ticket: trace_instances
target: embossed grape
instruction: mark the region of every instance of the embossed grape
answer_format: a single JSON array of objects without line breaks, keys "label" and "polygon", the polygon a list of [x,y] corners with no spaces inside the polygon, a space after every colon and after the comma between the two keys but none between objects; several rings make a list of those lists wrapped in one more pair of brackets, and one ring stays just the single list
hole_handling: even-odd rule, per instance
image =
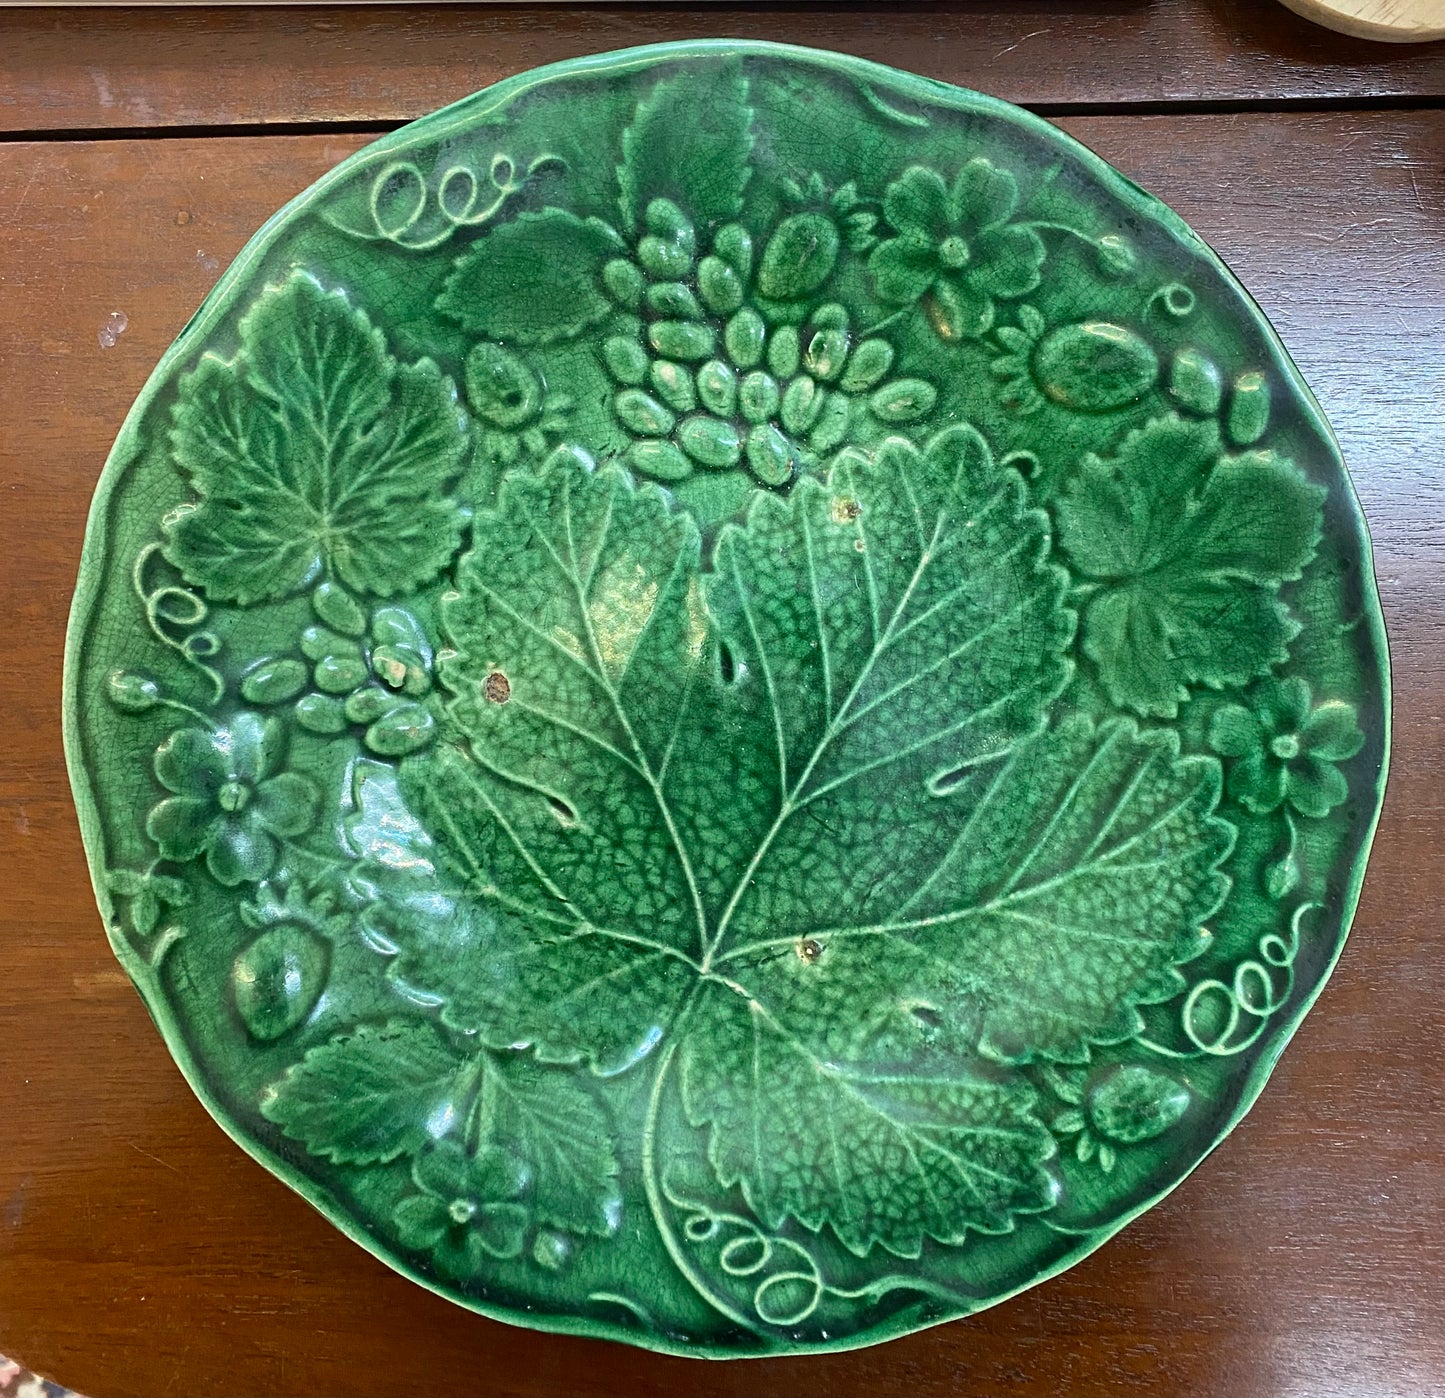
[{"label": "embossed grape", "polygon": [[637,440],[629,448],[624,459],[634,470],[655,479],[665,481],[683,480],[693,472],[693,466],[684,453],[673,442],[663,439]]},{"label": "embossed grape", "polygon": [[823,407],[817,418],[809,439],[809,445],[816,452],[822,453],[830,451],[842,443],[847,434],[850,417],[848,400],[837,393],[829,392],[824,395]]},{"label": "embossed grape", "polygon": [[696,404],[696,391],[692,374],[682,366],[666,359],[653,362],[650,371],[651,383],[658,396],[677,412],[689,412]]},{"label": "embossed grape", "polygon": [[241,678],[240,690],[243,698],[250,703],[265,705],[284,702],[297,696],[307,684],[308,674],[305,664],[293,657],[280,657],[265,660],[250,670]]},{"label": "embossed grape", "polygon": [[436,726],[434,717],[422,704],[406,703],[390,709],[368,727],[364,736],[366,744],[373,752],[386,757],[401,757],[417,751],[431,742]]},{"label": "embossed grape", "polygon": [[603,278],[606,288],[618,304],[628,309],[635,309],[640,305],[645,285],[645,278],[636,265],[627,259],[618,258],[608,261],[603,270]]},{"label": "embossed grape", "polygon": [[742,414],[750,423],[764,423],[773,417],[778,411],[781,399],[781,394],[776,380],[770,375],[760,370],[756,370],[744,376],[739,391],[739,401]]},{"label": "embossed grape", "polygon": [[712,416],[695,416],[685,420],[678,429],[677,440],[685,452],[700,464],[711,469],[723,469],[736,465],[741,458],[741,443],[738,432],[732,423]]},{"label": "embossed grape", "polygon": [[343,710],[347,719],[353,723],[370,724],[387,711],[393,700],[377,687],[365,687],[347,696],[343,704]]},{"label": "embossed grape", "polygon": [[753,257],[753,243],[751,235],[743,226],[735,223],[726,225],[719,229],[714,240],[714,253],[735,270],[739,277],[745,282],[751,272]]},{"label": "embossed grape", "polygon": [[839,384],[844,392],[856,394],[866,392],[875,387],[885,377],[892,365],[894,354],[891,344],[880,338],[865,340],[853,351]]},{"label": "embossed grape", "polygon": [[368,673],[365,662],[358,656],[343,654],[330,654],[317,659],[314,670],[314,678],[317,688],[325,693],[345,694],[366,681]]},{"label": "embossed grape", "polygon": [[800,342],[796,326],[781,326],[775,331],[768,345],[767,358],[769,368],[780,379],[791,378],[798,370],[800,363]]},{"label": "embossed grape", "polygon": [[671,432],[676,421],[674,413],[654,398],[639,389],[627,389],[617,395],[614,401],[614,407],[618,417],[627,429],[639,436],[665,436]]},{"label": "embossed grape", "polygon": [[648,231],[656,236],[673,241],[687,249],[690,255],[695,248],[695,231],[692,221],[676,203],[666,198],[656,198],[650,201],[645,211],[644,218]]},{"label": "embossed grape", "polygon": [[697,380],[698,393],[704,406],[711,412],[721,417],[732,417],[737,405],[737,382],[735,373],[729,366],[718,360],[711,360],[698,371]]},{"label": "embossed grape", "polygon": [[361,656],[361,647],[354,641],[340,637],[327,628],[319,626],[307,626],[300,635],[300,648],[306,657],[314,661],[338,651]]},{"label": "embossed grape", "polygon": [[359,637],[364,633],[366,625],[366,614],[358,602],[339,584],[328,580],[319,584],[311,594],[312,607],[319,620],[332,629],[346,636]]},{"label": "embossed grape", "polygon": [[848,336],[845,328],[834,326],[825,326],[811,335],[803,360],[804,365],[814,377],[826,382],[835,378],[843,370],[848,350]]},{"label": "embossed grape", "polygon": [[801,376],[790,383],[782,398],[780,416],[783,427],[796,436],[806,432],[813,424],[821,407],[819,390],[814,380],[807,376]]},{"label": "embossed grape", "polygon": [[714,350],[715,336],[710,326],[690,321],[676,320],[659,320],[650,325],[648,331],[650,343],[658,353],[668,358],[685,361],[693,361],[709,357]]},{"label": "embossed grape", "polygon": [[786,437],[773,425],[766,423],[752,428],[747,438],[746,453],[749,467],[757,478],[769,485],[783,485],[792,475],[792,452]]},{"label": "embossed grape", "polygon": [[295,711],[298,723],[309,731],[328,736],[341,733],[346,729],[348,722],[342,701],[330,695],[313,693],[303,696],[297,703]]},{"label": "embossed grape", "polygon": [[751,369],[762,361],[766,339],[766,326],[758,312],[750,307],[745,307],[730,319],[725,330],[724,340],[729,359],[740,369]]},{"label": "embossed grape", "polygon": [[690,287],[681,282],[662,282],[651,285],[647,290],[646,299],[649,308],[663,315],[677,318],[700,320],[703,315],[703,309]]},{"label": "embossed grape", "polygon": [[937,398],[937,390],[928,382],[918,379],[899,379],[875,391],[868,402],[875,415],[885,422],[902,424],[917,421],[933,409]]},{"label": "embossed grape", "polygon": [[613,377],[623,384],[637,386],[643,382],[647,374],[648,358],[642,346],[635,338],[619,335],[608,338],[604,343],[603,350],[604,360]]},{"label": "embossed grape", "polygon": [[719,314],[731,314],[741,306],[744,293],[743,283],[737,272],[717,255],[709,255],[701,261],[698,271],[698,287],[703,300],[712,311]]},{"label": "embossed grape", "polygon": [[839,251],[839,234],[833,221],[821,213],[805,212],[785,218],[770,238],[762,256],[758,276],[758,288],[763,295],[774,300],[797,300],[807,296],[817,289],[833,270]]}]

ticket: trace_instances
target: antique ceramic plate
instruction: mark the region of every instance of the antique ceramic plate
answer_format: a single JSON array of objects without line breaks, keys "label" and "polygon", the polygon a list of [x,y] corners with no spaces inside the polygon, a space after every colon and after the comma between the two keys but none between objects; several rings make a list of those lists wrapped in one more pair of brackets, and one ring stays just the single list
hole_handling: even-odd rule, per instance
[{"label": "antique ceramic plate", "polygon": [[286,207],[251,241],[156,370],[123,428],[95,496],[68,645],[66,716],[71,778],[110,937],[198,1096],[240,1144],[387,1263],[467,1307],[521,1324],[718,1357],[858,1346],[978,1310],[1069,1266],[1177,1184],[1249,1107],[1342,948],[1382,795],[1388,736],[1385,643],[1363,520],[1327,424],[1257,308],[1181,220],[1049,124],[996,101],[836,55],[736,42],[636,49],[522,75],[376,142]]}]

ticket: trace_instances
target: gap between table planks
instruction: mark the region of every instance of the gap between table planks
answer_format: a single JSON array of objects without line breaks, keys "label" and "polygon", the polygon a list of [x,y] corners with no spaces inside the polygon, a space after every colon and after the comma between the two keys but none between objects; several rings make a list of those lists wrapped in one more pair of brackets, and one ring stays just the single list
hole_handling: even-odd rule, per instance
[{"label": "gap between table planks", "polygon": [[[10,621],[0,683],[0,826],[8,893],[0,905],[0,1221],[0,1349],[95,1398],[276,1394],[749,1395],[1004,1392],[1014,1395],[1335,1395],[1445,1390],[1445,1260],[1436,1240],[1445,1194],[1435,1130],[1445,1092],[1436,1057],[1445,1027],[1437,970],[1444,956],[1445,623],[1445,443],[1438,398],[1445,371],[1445,111],[1081,117],[1060,123],[1176,207],[1227,258],[1272,317],[1336,426],[1372,523],[1396,663],[1395,775],[1355,929],[1340,967],[1252,1115],[1190,1181],[1077,1269],[984,1315],[853,1355],[708,1366],[510,1328],[467,1314],[397,1276],[346,1239],[224,1137],[189,1092],[109,952],[90,893],[59,751],[60,647],[89,493],[131,399],[227,261],[268,214],[367,139],[366,134],[16,143],[0,146],[0,395],[0,586]],[[101,349],[97,331],[117,308],[130,320],[114,349]]]},{"label": "gap between table planks", "polygon": [[723,35],[805,43],[843,50],[1048,110],[1148,107],[1184,102],[1230,105],[1439,101],[1445,98],[1445,46],[1380,47],[1328,32],[1268,0],[962,0],[926,4],[900,0],[879,6],[825,4],[649,6],[506,5],[340,8],[0,9],[0,134],[120,131],[363,122],[380,126],[412,119],[508,75],[579,54],[663,40]]}]

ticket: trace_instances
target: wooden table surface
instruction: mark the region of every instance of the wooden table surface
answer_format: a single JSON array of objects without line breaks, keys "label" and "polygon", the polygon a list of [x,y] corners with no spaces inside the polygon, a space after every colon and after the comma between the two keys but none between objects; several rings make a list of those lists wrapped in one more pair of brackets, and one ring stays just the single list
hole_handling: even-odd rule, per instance
[{"label": "wooden table surface", "polygon": [[[123,1395],[942,1394],[1383,1397],[1445,1392],[1445,643],[1445,47],[1379,47],[1327,33],[1262,0],[962,0],[958,3],[730,8],[609,7],[0,11],[0,592],[9,626],[0,683],[0,1274],[0,1350],[96,1398]],[[1268,312],[1335,425],[1371,524],[1395,663],[1393,775],[1362,904],[1341,965],[1249,1119],[1176,1193],[1073,1271],[981,1316],[852,1355],[708,1365],[514,1329],[458,1310],[373,1261],[227,1140],[192,1096],[109,951],[92,899],[63,765],[59,719],[62,640],[91,490],[128,404],[227,262],[270,212],[376,133],[519,69],[578,53],[700,34],[746,35],[835,47],[1033,105],[1179,210],[1224,256]],[[99,333],[116,310],[128,325],[109,349]]]}]

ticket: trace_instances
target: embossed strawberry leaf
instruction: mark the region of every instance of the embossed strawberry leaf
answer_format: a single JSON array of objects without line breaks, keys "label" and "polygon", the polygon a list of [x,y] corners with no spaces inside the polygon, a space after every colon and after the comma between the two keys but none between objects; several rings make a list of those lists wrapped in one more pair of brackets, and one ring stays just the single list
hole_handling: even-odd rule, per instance
[{"label": "embossed strawberry leaf", "polygon": [[1199,923],[1220,901],[1228,828],[1213,819],[1219,768],[1125,725],[1099,731],[1083,721],[1038,734],[1041,713],[1066,682],[1073,617],[1062,604],[1064,577],[1048,560],[1046,522],[973,429],[951,428],[921,451],[898,438],[754,505],[745,526],[725,529],[703,574],[695,526],[656,491],[574,461],[505,485],[495,511],[481,517],[444,616],[452,740],[403,766],[403,793],[428,833],[391,862],[409,884],[386,931],[403,980],[440,1000],[445,1021],[494,1045],[533,1045],[539,1057],[616,1074],[659,1050],[658,1065],[680,1062],[687,1115],[710,1132],[712,1164],[766,1220],[829,1224],[848,1248],[916,1255],[925,1236],[950,1241],[1049,1204],[1048,1135],[1034,1116],[1030,1090],[1002,1080],[995,1064],[1071,1056],[1129,1031],[1135,1006],[1177,986],[1172,967],[1197,949]]},{"label": "embossed strawberry leaf", "polygon": [[1217,689],[1242,684],[1286,658],[1288,644],[1301,628],[1279,596],[1281,583],[1298,578],[1315,551],[1322,526],[1323,490],[1305,480],[1291,463],[1266,450],[1225,457],[1216,421],[1191,421],[1172,414],[1129,434],[1113,458],[1088,457],[1057,505],[1061,547],[1084,579],[1095,585],[1083,611],[1083,643],[1113,701],[1146,716],[1173,717],[1192,683]]},{"label": "embossed strawberry leaf", "polygon": [[522,1201],[537,1221],[576,1232],[604,1235],[615,1230],[620,1206],[610,1125],[596,1100],[567,1075],[543,1069],[517,1054],[455,1053],[432,1025],[398,1020],[381,1026],[363,1024],[315,1048],[266,1091],[262,1113],[310,1151],[338,1163],[370,1164],[414,1153],[443,1136],[464,1138],[466,1157],[504,1157],[521,1183]]},{"label": "embossed strawberry leaf", "polygon": [[478,239],[458,260],[436,302],[439,311],[460,323],[466,330],[511,344],[538,345],[569,339],[607,315],[613,306],[603,291],[602,270],[605,262],[625,247],[617,233],[599,218],[584,219],[556,207],[523,214]]},{"label": "embossed strawberry leaf", "polygon": [[735,60],[710,67],[691,67],[686,73],[660,80],[638,107],[622,139],[622,161],[618,169],[621,209],[626,226],[635,228],[652,198],[670,198],[699,224],[737,216],[751,172],[749,163],[754,141],[747,81]]},{"label": "embossed strawberry leaf", "polygon": [[448,562],[459,544],[464,520],[451,491],[468,435],[453,387],[428,359],[407,365],[393,359],[379,330],[339,292],[326,292],[309,276],[299,273],[260,294],[240,324],[240,351],[229,361],[209,353],[181,380],[170,437],[174,458],[200,499],[168,520],[166,554],[187,579],[214,597],[245,603],[284,596],[326,574],[359,591],[388,597],[428,581]]},{"label": "embossed strawberry leaf", "polygon": [[459,1112],[468,1069],[430,1024],[400,1021],[379,1026],[363,1024],[312,1049],[277,1082],[268,1088],[260,1106],[264,1116],[313,1153],[343,1164],[366,1164],[388,1161],[417,1150],[429,1140],[436,1121]]},{"label": "embossed strawberry leaf", "polygon": [[524,1057],[514,1055],[489,1061],[479,1089],[477,1138],[483,1149],[492,1144],[522,1164],[527,1178],[523,1201],[536,1221],[581,1234],[607,1235],[617,1229],[620,1207],[612,1126],[596,1100],[567,1074],[540,1068]]}]

